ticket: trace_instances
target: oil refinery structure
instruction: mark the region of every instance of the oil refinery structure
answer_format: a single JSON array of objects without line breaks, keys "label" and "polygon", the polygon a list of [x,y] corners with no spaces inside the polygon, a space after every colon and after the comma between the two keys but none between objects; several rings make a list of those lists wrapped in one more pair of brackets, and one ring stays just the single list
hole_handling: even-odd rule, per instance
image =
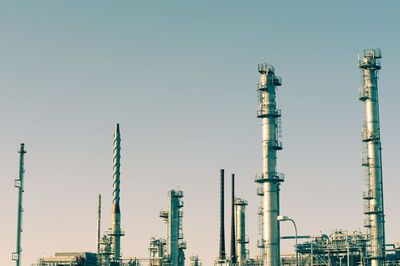
[{"label": "oil refinery structure", "polygon": [[[266,63],[257,64],[260,75],[260,81],[257,86],[258,100],[257,117],[261,119],[262,133],[262,172],[255,175],[256,192],[260,199],[260,205],[257,212],[258,220],[257,255],[250,256],[248,247],[249,237],[246,231],[246,209],[248,202],[244,199],[235,196],[235,174],[231,175],[231,221],[230,254],[228,255],[225,248],[225,170],[220,168],[220,223],[219,246],[214,265],[261,266],[299,265],[310,266],[360,265],[369,266],[400,265],[400,244],[388,244],[385,240],[385,224],[380,127],[378,92],[378,72],[381,68],[381,49],[365,49],[359,57],[358,64],[361,74],[361,85],[359,91],[359,99],[362,103],[365,111],[365,121],[361,130],[362,154],[362,165],[365,169],[365,185],[366,189],[363,193],[364,204],[362,209],[364,216],[364,230],[350,232],[343,230],[334,230],[331,234],[309,235],[297,235],[296,223],[290,218],[280,214],[280,186],[285,180],[285,175],[277,170],[277,154],[283,147],[281,137],[281,110],[277,108],[277,88],[282,85],[282,79],[276,75],[274,67]],[[97,250],[93,252],[60,252],[51,257],[39,257],[36,266],[82,265],[127,266],[147,265],[152,266],[181,266],[188,265],[195,266],[202,265],[197,254],[186,260],[185,253],[187,245],[183,233],[183,191],[174,188],[168,192],[168,208],[160,211],[159,216],[166,224],[165,237],[160,238],[152,237],[148,243],[149,256],[139,257],[126,257],[121,255],[121,239],[125,234],[121,227],[120,188],[121,129],[117,123],[114,135],[113,168],[113,195],[110,230],[101,232],[102,203],[100,194],[98,198],[97,233]],[[17,244],[13,255],[13,260],[19,266],[21,259],[22,205],[25,146],[21,143],[19,177],[14,184],[18,189]],[[294,254],[281,254],[280,245],[281,239],[296,239]],[[281,236],[279,223],[284,221],[292,222],[296,230],[295,236]]]}]

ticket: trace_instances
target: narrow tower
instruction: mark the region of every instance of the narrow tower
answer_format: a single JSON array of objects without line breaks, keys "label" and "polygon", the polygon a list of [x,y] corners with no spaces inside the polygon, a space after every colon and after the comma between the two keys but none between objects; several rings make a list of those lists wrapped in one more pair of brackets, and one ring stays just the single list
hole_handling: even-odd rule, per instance
[{"label": "narrow tower", "polygon": [[371,236],[370,258],[372,266],[379,266],[384,265],[385,251],[384,217],[383,198],[383,191],[381,147],[379,114],[378,91],[377,78],[378,80],[378,72],[381,68],[381,49],[365,49],[359,59],[358,65],[360,69],[361,73],[362,84],[359,91],[359,100],[364,103],[365,115],[365,122],[362,128],[362,141],[363,145],[362,164],[366,169],[366,185],[367,189],[364,193],[363,197],[365,201],[364,209],[365,219],[365,226],[369,229]]},{"label": "narrow tower", "polygon": [[225,237],[224,218],[224,169],[221,169],[220,172],[220,233],[219,252],[219,260],[223,261],[226,259],[225,246]]},{"label": "narrow tower", "polygon": [[120,257],[120,237],[124,235],[121,229],[121,225],[120,208],[119,201],[120,203],[120,151],[121,147],[120,146],[121,141],[119,125],[117,123],[114,138],[113,165],[113,201],[112,216],[111,233],[110,235],[112,239],[111,249],[112,255],[112,261],[119,261]]},{"label": "narrow tower", "polygon": [[236,243],[235,224],[235,174],[232,173],[232,183],[231,208],[232,215],[231,220],[231,264],[234,265],[235,265],[237,261],[236,248]]},{"label": "narrow tower", "polygon": [[236,198],[235,200],[235,204],[236,226],[236,239],[238,258],[237,256],[238,265],[240,266],[245,265],[245,264],[247,257],[247,250],[246,246],[249,242],[248,236],[246,234],[246,206],[248,205],[247,201],[240,198]]},{"label": "narrow tower", "polygon": [[265,63],[258,64],[258,70],[261,75],[258,87],[258,100],[259,98],[257,118],[261,118],[262,124],[262,164],[263,170],[261,175],[256,177],[255,181],[262,184],[263,192],[263,235],[264,248],[263,261],[263,265],[272,266],[280,266],[280,235],[279,224],[277,220],[279,213],[279,192],[280,182],[283,182],[284,178],[283,174],[277,172],[277,158],[276,151],[282,149],[282,145],[280,140],[281,136],[281,122],[280,124],[281,111],[277,109],[276,98],[276,87],[281,85],[281,78],[276,76],[274,67]]},{"label": "narrow tower", "polygon": [[164,210],[160,211],[160,217],[164,219],[167,224],[167,228],[166,255],[170,261],[169,265],[176,266],[184,266],[185,262],[184,251],[186,248],[186,243],[183,239],[183,228],[182,224],[183,214],[182,207],[183,209],[183,192],[180,190],[169,190],[169,202],[168,211]]},{"label": "narrow tower", "polygon": [[101,194],[98,195],[97,213],[97,255],[99,261],[101,250]]},{"label": "narrow tower", "polygon": [[17,251],[12,254],[12,259],[16,261],[16,266],[19,266],[21,263],[21,244],[22,222],[22,214],[23,212],[22,203],[24,188],[24,155],[26,152],[24,148],[24,143],[21,143],[20,149],[19,152],[20,156],[19,165],[19,179],[16,179],[15,182],[14,187],[18,188],[18,204],[17,225],[17,231],[16,250]]}]

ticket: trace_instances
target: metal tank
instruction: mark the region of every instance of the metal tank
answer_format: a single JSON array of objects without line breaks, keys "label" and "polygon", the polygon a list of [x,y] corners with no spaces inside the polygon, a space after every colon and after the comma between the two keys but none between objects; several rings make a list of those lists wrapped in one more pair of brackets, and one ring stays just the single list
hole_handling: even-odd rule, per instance
[{"label": "metal tank", "polygon": [[274,67],[265,63],[258,64],[258,70],[261,75],[257,90],[259,99],[257,117],[262,119],[262,164],[263,170],[261,175],[256,176],[255,182],[262,184],[263,192],[263,234],[264,249],[263,260],[263,265],[276,266],[280,266],[280,233],[279,224],[277,220],[279,213],[279,191],[280,183],[284,181],[284,175],[277,172],[277,158],[276,151],[282,149],[281,139],[281,122],[280,124],[281,111],[277,108],[276,99],[276,87],[281,85],[281,78],[276,76]]},{"label": "metal tank", "polygon": [[247,257],[247,251],[246,246],[249,242],[248,236],[246,234],[246,206],[248,205],[247,201],[240,198],[235,198],[235,203],[234,201],[235,209],[236,231],[236,240],[237,260],[239,265],[245,265],[245,264]]},{"label": "metal tank", "polygon": [[361,72],[361,86],[359,90],[359,100],[363,102],[365,113],[365,122],[362,128],[362,141],[363,145],[362,160],[362,164],[366,169],[366,190],[363,195],[365,201],[364,205],[365,225],[370,233],[371,239],[369,257],[372,266],[379,266],[384,265],[385,253],[384,213],[383,202],[383,191],[382,168],[380,129],[379,113],[378,90],[377,79],[378,81],[378,72],[381,68],[380,61],[382,54],[380,49],[365,49],[359,57],[358,65]]},{"label": "metal tank", "polygon": [[120,247],[120,237],[124,235],[121,229],[121,225],[120,206],[119,204],[120,200],[120,160],[121,140],[119,124],[117,124],[114,136],[113,166],[113,204],[112,213],[111,232],[110,234],[112,243],[111,244],[112,260],[118,262],[121,256]]}]

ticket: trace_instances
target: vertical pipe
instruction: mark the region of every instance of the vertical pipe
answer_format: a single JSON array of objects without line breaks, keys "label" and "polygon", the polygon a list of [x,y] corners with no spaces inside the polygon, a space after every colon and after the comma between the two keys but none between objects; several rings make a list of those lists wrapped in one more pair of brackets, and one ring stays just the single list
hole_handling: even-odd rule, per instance
[{"label": "vertical pipe", "polygon": [[380,49],[365,49],[359,61],[359,65],[362,75],[362,86],[360,92],[359,99],[364,102],[365,110],[365,124],[362,129],[362,141],[367,145],[365,165],[368,175],[368,190],[364,198],[366,201],[366,208],[364,212],[370,222],[371,244],[370,258],[372,266],[379,266],[384,265],[384,260],[385,256],[384,252],[385,248],[384,223],[383,202],[383,185],[381,159],[380,125],[379,118],[378,87],[377,83],[378,75],[378,71],[381,67],[380,63],[381,53]]},{"label": "vertical pipe", "polygon": [[236,264],[237,260],[236,250],[236,246],[235,227],[235,175],[236,174],[232,173],[232,196],[231,201],[232,199],[231,206],[231,210],[232,214],[231,221],[231,262],[232,264]]},{"label": "vertical pipe", "polygon": [[101,249],[100,245],[101,233],[101,194],[99,194],[98,197],[97,214],[97,254],[98,260],[100,257]]},{"label": "vertical pipe", "polygon": [[263,168],[262,175],[256,179],[256,182],[261,183],[263,187],[263,234],[264,248],[263,265],[270,266],[280,266],[280,239],[279,224],[277,220],[279,213],[279,190],[280,182],[284,181],[283,174],[277,173],[277,158],[276,151],[282,149],[280,139],[280,121],[281,113],[276,104],[276,87],[281,85],[281,79],[275,75],[275,71],[273,66],[262,63],[258,65],[258,70],[261,75],[258,87],[259,100],[257,116],[262,119],[262,164]]},{"label": "vertical pipe", "polygon": [[13,260],[17,261],[16,262],[16,266],[20,266],[21,262],[21,244],[22,222],[22,215],[23,211],[22,204],[24,188],[24,155],[26,152],[24,148],[24,143],[21,143],[20,149],[19,152],[20,156],[19,165],[19,179],[15,180],[15,184],[14,186],[18,188],[18,203],[17,224],[17,232],[16,251],[13,255]]},{"label": "vertical pipe", "polygon": [[112,259],[117,262],[120,258],[120,237],[123,235],[121,229],[120,218],[121,220],[120,213],[120,204],[119,206],[120,198],[120,153],[121,147],[120,145],[121,141],[119,124],[116,124],[116,130],[114,136],[114,140],[113,163],[113,198],[112,221],[111,233],[112,241],[111,247],[112,251]]},{"label": "vertical pipe", "polygon": [[224,169],[220,169],[220,233],[219,252],[219,260],[224,260],[226,259],[225,246],[225,239],[224,220]]}]

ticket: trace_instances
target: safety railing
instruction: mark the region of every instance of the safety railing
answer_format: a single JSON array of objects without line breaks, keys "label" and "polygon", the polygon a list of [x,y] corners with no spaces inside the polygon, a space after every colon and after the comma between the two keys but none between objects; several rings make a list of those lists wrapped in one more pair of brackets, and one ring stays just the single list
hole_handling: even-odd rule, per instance
[{"label": "safety railing", "polygon": [[257,195],[259,196],[263,196],[264,194],[263,187],[257,187]]},{"label": "safety railing", "polygon": [[374,191],[370,190],[366,190],[368,191],[364,191],[363,194],[363,199],[367,200],[375,198],[374,197]]},{"label": "safety railing", "polygon": [[168,219],[169,213],[167,210],[161,210],[159,213],[159,217],[166,219]]},{"label": "safety railing", "polygon": [[368,129],[366,124],[365,123],[362,127],[361,133],[361,137],[362,141],[366,142],[369,141],[376,140],[380,139],[380,134],[379,130],[375,131],[372,131]]},{"label": "safety railing", "polygon": [[361,55],[363,56],[361,57],[370,57],[380,59],[382,57],[382,53],[381,49],[377,48],[373,48],[371,49],[364,49]]},{"label": "safety railing", "polygon": [[359,59],[359,63],[358,64],[360,68],[370,68],[378,70],[381,69],[381,62],[377,58],[369,57],[364,57]]},{"label": "safety railing", "polygon": [[258,71],[261,73],[266,73],[270,72],[275,73],[275,70],[273,66],[266,63],[262,63],[258,64]]},{"label": "safety railing", "polygon": [[283,173],[275,172],[271,172],[267,174],[267,176],[263,175],[265,174],[256,175],[255,178],[255,182],[263,183],[264,182],[283,182],[285,178],[284,174]]},{"label": "safety railing", "polygon": [[364,101],[371,98],[370,93],[365,87],[361,86],[360,86],[358,90],[358,96],[360,101]]},{"label": "safety railing", "polygon": [[281,110],[275,107],[277,106],[273,104],[265,104],[259,103],[257,113],[257,117],[261,118],[266,117],[280,117],[281,115]]}]

